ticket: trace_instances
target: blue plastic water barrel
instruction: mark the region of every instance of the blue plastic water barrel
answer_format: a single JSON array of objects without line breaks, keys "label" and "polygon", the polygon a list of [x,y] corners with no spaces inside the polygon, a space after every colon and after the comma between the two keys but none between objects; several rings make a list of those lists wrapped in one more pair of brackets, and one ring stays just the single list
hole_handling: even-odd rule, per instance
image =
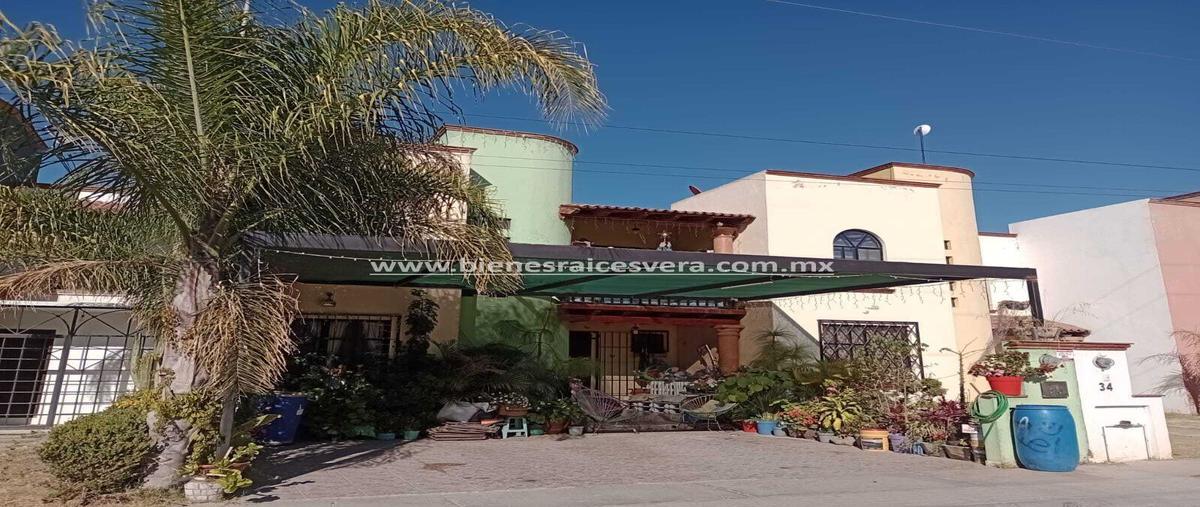
[{"label": "blue plastic water barrel", "polygon": [[1053,405],[1017,405],[1012,416],[1012,425],[1018,463],[1025,468],[1034,470],[1054,472],[1069,472],[1076,468],[1080,459],[1078,443],[1074,419],[1066,407]]},{"label": "blue plastic water barrel", "polygon": [[270,445],[284,445],[294,443],[303,414],[308,402],[304,395],[288,395],[284,394],[264,397],[260,402],[259,408],[261,412],[269,414],[277,414],[281,416],[259,430],[257,436],[260,442]]}]

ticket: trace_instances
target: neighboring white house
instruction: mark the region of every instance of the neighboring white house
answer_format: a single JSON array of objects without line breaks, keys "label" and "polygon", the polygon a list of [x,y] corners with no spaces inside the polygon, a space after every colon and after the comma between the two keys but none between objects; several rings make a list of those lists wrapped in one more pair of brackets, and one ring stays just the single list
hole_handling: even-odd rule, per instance
[{"label": "neighboring white house", "polygon": [[[1088,341],[1133,343],[1128,352],[1133,393],[1157,393],[1161,385],[1179,378],[1180,363],[1168,359],[1172,353],[1200,354],[1200,345],[1187,338],[1200,332],[1200,194],[1189,194],[1161,199],[1145,199],[1013,223],[1008,234],[989,234],[982,237],[983,257],[987,263],[1037,269],[1045,317],[1091,330]],[[1171,412],[1190,412],[1196,409],[1186,392],[1176,390],[1164,398],[1164,407]],[[994,304],[1003,299],[1026,300],[1024,291],[989,288]]]},{"label": "neighboring white house", "polygon": [[152,348],[153,343],[140,334],[128,310],[116,298],[70,294],[60,294],[43,300],[0,301],[0,428],[49,426],[106,408],[119,396],[133,388],[133,366],[142,353]]},{"label": "neighboring white house", "polygon": [[[971,188],[972,173],[965,169],[917,164],[890,163],[847,176],[769,170],[756,173],[674,203],[671,209],[746,213],[758,217],[735,241],[735,253],[946,264],[982,265]],[[957,384],[959,358],[953,351],[966,351],[968,364],[981,353],[992,337],[985,287],[979,280],[779,299],[748,316],[741,343],[742,357],[754,357],[758,348],[753,337],[767,329],[787,329],[800,336],[802,342],[825,357],[836,357],[844,348],[859,346],[871,336],[882,333],[918,337],[927,347],[922,357],[927,378],[938,378],[949,387]]]}]

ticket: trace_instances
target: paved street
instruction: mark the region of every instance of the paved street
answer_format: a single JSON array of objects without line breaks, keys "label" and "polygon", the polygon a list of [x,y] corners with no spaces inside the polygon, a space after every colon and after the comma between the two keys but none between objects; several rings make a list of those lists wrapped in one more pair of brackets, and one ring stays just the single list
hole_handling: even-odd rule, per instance
[{"label": "paved street", "polygon": [[1180,460],[1113,465],[1087,465],[1070,474],[994,469],[952,460],[886,453],[869,453],[850,448],[794,439],[763,437],[740,433],[693,432],[591,435],[581,438],[544,437],[480,442],[434,442],[425,440],[410,444],[351,442],[275,450],[255,467],[256,489],[242,501],[297,505],[443,505],[450,506],[517,505],[795,505],[799,503],[821,505],[1165,505],[1198,505],[1200,497],[1200,460]]}]

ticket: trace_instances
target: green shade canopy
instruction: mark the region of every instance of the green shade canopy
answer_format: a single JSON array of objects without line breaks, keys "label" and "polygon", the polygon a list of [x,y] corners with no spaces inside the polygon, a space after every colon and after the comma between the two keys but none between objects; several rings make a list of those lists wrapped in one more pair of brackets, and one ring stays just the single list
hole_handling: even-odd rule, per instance
[{"label": "green shade canopy", "polygon": [[[730,298],[747,301],[793,296],[984,278],[1036,280],[1035,269],[1018,268],[707,253],[550,245],[509,244],[514,259],[525,265],[568,267],[568,271],[544,272],[523,271],[523,287],[515,295],[692,298]],[[458,269],[461,264],[452,262],[438,267],[396,262],[430,259],[427,248],[372,238],[301,235],[285,238],[258,238],[261,254],[275,272],[293,274],[300,282],[309,283],[472,289],[468,278],[459,272],[436,268]],[[640,262],[641,272],[616,269],[617,262],[624,266]],[[675,266],[672,272],[662,272],[669,265]]]}]

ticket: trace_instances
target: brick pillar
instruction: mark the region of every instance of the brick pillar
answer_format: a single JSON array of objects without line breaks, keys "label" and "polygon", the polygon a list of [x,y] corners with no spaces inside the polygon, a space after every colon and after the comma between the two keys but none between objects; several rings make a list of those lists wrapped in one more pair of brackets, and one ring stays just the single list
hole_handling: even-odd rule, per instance
[{"label": "brick pillar", "polygon": [[717,348],[719,364],[721,370],[726,373],[731,373],[739,367],[740,363],[740,355],[739,346],[740,334],[744,327],[737,324],[722,324],[714,326],[717,336]]},{"label": "brick pillar", "polygon": [[723,226],[720,222],[715,229],[713,239],[713,251],[716,253],[734,253],[734,240],[737,234],[736,228]]}]

